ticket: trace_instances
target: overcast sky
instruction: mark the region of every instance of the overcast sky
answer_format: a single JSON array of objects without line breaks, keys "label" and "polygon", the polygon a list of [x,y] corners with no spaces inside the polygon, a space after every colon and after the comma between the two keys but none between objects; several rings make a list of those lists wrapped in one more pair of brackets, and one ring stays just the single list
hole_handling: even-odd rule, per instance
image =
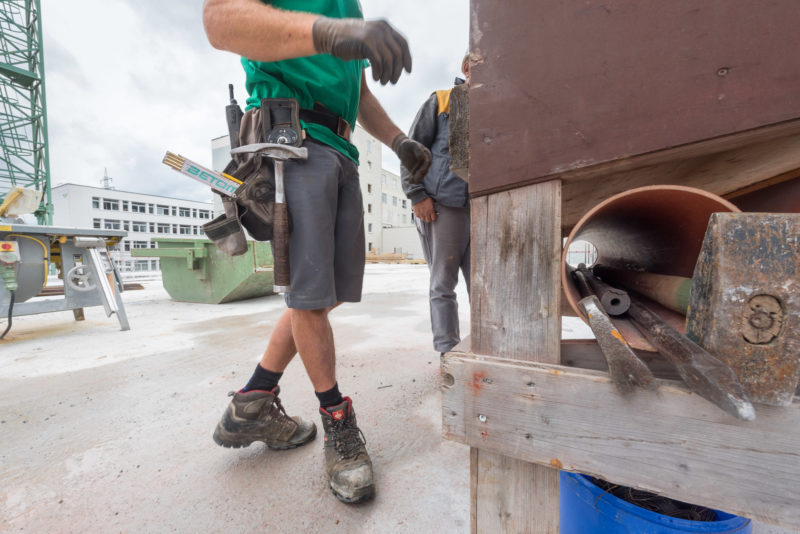
[{"label": "overcast sky", "polygon": [[[52,185],[69,182],[100,187],[105,168],[117,189],[199,200],[210,200],[209,189],[184,177],[160,163],[167,149],[206,165],[211,166],[210,139],[228,134],[224,118],[228,84],[233,82],[238,102],[245,102],[244,77],[237,55],[215,50],[206,41],[201,22],[202,0],[41,0]],[[418,108],[433,90],[451,87],[468,44],[469,0],[360,0],[366,18],[386,18],[409,39],[414,65],[412,75],[404,74],[396,86],[381,87],[369,78],[372,89],[398,126],[407,132]],[[399,161],[384,147],[384,168],[399,173]]]}]

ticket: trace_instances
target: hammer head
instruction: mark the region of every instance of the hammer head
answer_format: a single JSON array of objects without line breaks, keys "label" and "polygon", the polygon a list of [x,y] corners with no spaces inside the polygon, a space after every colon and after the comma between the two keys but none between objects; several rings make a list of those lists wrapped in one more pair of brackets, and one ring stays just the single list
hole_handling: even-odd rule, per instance
[{"label": "hammer head", "polygon": [[302,159],[307,159],[308,155],[308,150],[304,147],[297,147],[285,144],[269,143],[259,143],[255,144],[251,144],[238,147],[231,150],[231,155],[238,154],[246,154],[251,153],[257,155],[261,155],[269,157],[275,160]]}]

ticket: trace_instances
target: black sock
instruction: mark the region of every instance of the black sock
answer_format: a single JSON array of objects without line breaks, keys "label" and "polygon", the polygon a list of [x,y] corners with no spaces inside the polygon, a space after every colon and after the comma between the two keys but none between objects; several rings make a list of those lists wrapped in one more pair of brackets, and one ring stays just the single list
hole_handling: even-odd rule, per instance
[{"label": "black sock", "polygon": [[321,408],[326,408],[337,405],[343,402],[343,398],[338,388],[338,381],[331,389],[324,392],[314,392],[319,400]]},{"label": "black sock", "polygon": [[259,364],[256,368],[248,383],[242,390],[244,392],[252,390],[258,390],[271,391],[276,387],[283,373],[277,373],[265,369]]}]

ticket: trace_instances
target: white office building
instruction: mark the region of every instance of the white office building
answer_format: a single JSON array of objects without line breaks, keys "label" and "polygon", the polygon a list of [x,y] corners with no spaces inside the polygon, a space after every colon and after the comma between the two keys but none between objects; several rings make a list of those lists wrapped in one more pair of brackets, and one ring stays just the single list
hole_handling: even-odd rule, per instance
[{"label": "white office building", "polygon": [[129,232],[110,252],[121,273],[160,271],[159,259],[155,258],[132,258],[130,250],[140,248],[157,248],[156,237],[199,239],[205,237],[201,226],[214,218],[214,210],[211,202],[202,202],[68,183],[52,187],[53,215],[53,225],[60,226],[122,230]]},{"label": "white office building", "polygon": [[401,247],[390,237],[398,232],[385,232],[384,229],[407,228],[403,233],[416,233],[410,201],[404,196],[399,176],[383,168],[381,143],[358,125],[353,133],[352,143],[358,148],[360,156],[359,174],[364,205],[365,233],[367,251],[373,250],[377,253],[406,252],[415,257],[422,257],[421,250],[408,250]]},{"label": "white office building", "polygon": [[[408,253],[412,259],[423,258],[422,251],[417,234],[410,202],[403,193],[399,176],[382,168],[382,158],[381,143],[358,125],[353,132],[352,142],[358,148],[360,156],[359,174],[363,200],[366,251],[374,250],[377,254],[388,253]],[[221,171],[230,160],[228,136],[222,136],[211,140],[213,170]],[[221,211],[221,203],[215,202],[216,209]]]}]

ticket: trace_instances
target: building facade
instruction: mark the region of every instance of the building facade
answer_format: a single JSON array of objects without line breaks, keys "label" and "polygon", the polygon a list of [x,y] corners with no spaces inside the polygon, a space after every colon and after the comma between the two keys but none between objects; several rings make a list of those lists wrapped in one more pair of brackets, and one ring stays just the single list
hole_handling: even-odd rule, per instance
[{"label": "building facade", "polygon": [[[381,143],[358,125],[353,132],[352,142],[358,148],[360,156],[359,172],[364,208],[366,252],[374,251],[378,254],[397,252],[404,252],[416,257],[422,257],[421,246],[411,250],[399,248],[392,237],[400,233],[413,233],[416,237],[416,231],[411,204],[403,192],[399,176],[383,168]],[[418,238],[414,241],[404,240],[410,243],[418,243]],[[384,230],[405,228],[389,232]]]},{"label": "building facade", "polygon": [[205,237],[201,226],[215,217],[212,202],[200,202],[68,183],[52,187],[52,200],[54,209],[53,225],[60,226],[121,230],[129,232],[110,252],[121,273],[160,271],[160,264],[158,258],[132,258],[130,251],[137,248],[156,248],[158,244],[152,239],[160,237],[199,239]]}]

